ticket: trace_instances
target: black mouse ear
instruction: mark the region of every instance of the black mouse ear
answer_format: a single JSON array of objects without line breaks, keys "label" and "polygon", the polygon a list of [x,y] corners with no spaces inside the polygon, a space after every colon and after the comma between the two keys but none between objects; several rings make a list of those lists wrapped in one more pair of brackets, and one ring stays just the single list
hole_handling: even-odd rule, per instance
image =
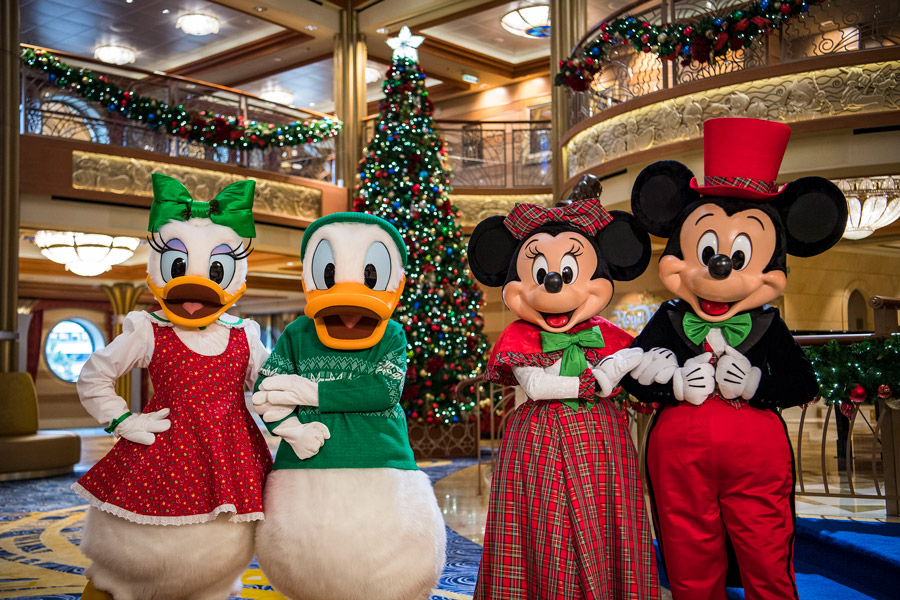
[{"label": "black mouse ear", "polygon": [[651,244],[649,235],[633,215],[623,211],[609,211],[614,220],[596,234],[596,241],[600,251],[600,260],[604,260],[608,265],[612,279],[620,281],[628,281],[636,278],[646,270],[651,257]]},{"label": "black mouse ear", "polygon": [[686,166],[676,161],[667,160],[654,163],[644,168],[637,178],[632,189],[631,203],[634,216],[649,233],[661,237],[669,237],[679,224],[675,221],[685,206],[698,198],[697,193],[689,187],[689,183],[694,176]]},{"label": "black mouse ear", "polygon": [[845,229],[848,216],[848,206],[843,193],[833,182],[821,177],[804,177],[789,183],[785,189],[771,202],[780,214],[784,226],[787,243],[787,253],[795,256],[806,257],[817,255],[830,248],[839,241]]},{"label": "black mouse ear", "polygon": [[490,287],[498,287],[504,284],[515,250],[519,243],[504,225],[505,216],[492,216],[479,223],[475,228],[468,243],[468,257],[469,265],[476,279],[483,284]]}]

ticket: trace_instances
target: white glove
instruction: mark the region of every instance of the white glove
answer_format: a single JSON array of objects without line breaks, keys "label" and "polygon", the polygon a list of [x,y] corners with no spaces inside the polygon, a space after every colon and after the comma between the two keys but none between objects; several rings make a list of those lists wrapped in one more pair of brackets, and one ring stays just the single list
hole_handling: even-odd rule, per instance
[{"label": "white glove", "polygon": [[113,432],[116,436],[121,437],[133,442],[149,446],[155,442],[155,434],[167,431],[171,426],[171,421],[166,418],[171,411],[168,407],[155,412],[133,414],[122,421]]},{"label": "white glove", "polygon": [[602,359],[591,371],[599,387],[599,396],[606,397],[611,395],[613,390],[624,376],[639,364],[644,353],[641,348],[626,348]]},{"label": "white glove", "polygon": [[665,348],[656,347],[644,353],[639,364],[631,371],[631,376],[641,385],[646,386],[656,383],[668,383],[672,378],[678,366],[677,360],[673,352]]},{"label": "white glove", "polygon": [[296,406],[318,406],[318,384],[306,378],[296,375],[274,375],[263,380],[257,392],[252,396],[255,411],[260,414],[265,422],[271,422],[279,420],[291,414]]},{"label": "white glove", "polygon": [[324,444],[325,440],[330,438],[330,432],[326,425],[320,422],[313,422],[305,424],[301,423],[296,419],[289,419],[278,425],[272,432],[287,441],[299,459],[303,460],[314,456]]},{"label": "white glove", "polygon": [[715,378],[719,387],[719,391],[722,397],[729,400],[739,397],[746,399],[752,398],[758,387],[761,376],[761,371],[758,367],[754,367],[746,357],[730,346],[726,346],[723,354],[717,362]]},{"label": "white glove", "polygon": [[710,351],[690,359],[685,362],[684,366],[674,371],[672,382],[674,394],[677,400],[684,401],[700,406],[715,390],[715,367],[709,362],[712,356]]}]

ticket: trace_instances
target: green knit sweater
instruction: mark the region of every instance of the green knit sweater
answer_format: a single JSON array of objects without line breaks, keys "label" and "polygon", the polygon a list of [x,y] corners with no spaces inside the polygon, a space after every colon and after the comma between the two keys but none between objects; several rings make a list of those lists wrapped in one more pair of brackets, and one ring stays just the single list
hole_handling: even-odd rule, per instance
[{"label": "green knit sweater", "polygon": [[329,428],[330,436],[316,455],[304,460],[298,458],[289,444],[282,440],[277,452],[273,469],[300,468],[392,468],[410,470],[417,469],[409,443],[405,413],[399,403],[406,371],[407,340],[401,326],[390,320],[382,340],[371,349],[352,351],[334,350],[323,345],[316,336],[313,319],[301,316],[287,326],[270,357],[261,368],[257,388],[266,377],[278,374],[296,374],[318,382],[319,407],[298,406],[293,413],[284,419],[266,424],[270,432],[286,419],[297,417],[302,423],[321,422]]}]

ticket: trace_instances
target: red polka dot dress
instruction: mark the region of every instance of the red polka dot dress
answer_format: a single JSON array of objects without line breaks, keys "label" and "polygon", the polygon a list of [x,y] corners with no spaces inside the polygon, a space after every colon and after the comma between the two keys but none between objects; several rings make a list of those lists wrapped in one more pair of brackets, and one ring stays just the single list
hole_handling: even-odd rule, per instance
[{"label": "red polka dot dress", "polygon": [[120,438],[112,450],[78,481],[74,489],[98,508],[134,522],[145,524],[176,525],[210,521],[222,512],[233,513],[231,521],[250,521],[263,519],[262,486],[273,462],[265,440],[245,406],[243,389],[250,353],[244,329],[232,328],[225,352],[215,356],[204,356],[189,349],[179,338],[173,328],[153,324],[155,349],[148,368],[155,392],[145,410],[149,412],[170,408],[171,429],[156,435],[156,441],[148,446]]}]

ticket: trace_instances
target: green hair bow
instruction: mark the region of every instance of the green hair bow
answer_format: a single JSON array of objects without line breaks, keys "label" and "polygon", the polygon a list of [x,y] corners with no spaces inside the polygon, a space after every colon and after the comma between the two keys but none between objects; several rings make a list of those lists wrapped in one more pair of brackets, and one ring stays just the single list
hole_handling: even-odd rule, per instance
[{"label": "green hair bow", "polygon": [[255,180],[240,181],[229,185],[219,192],[211,202],[195,201],[182,183],[172,177],[159,173],[152,173],[153,199],[150,211],[148,231],[157,232],[162,226],[171,221],[186,221],[192,218],[208,218],[217,224],[227,226],[243,238],[255,238],[255,226],[252,213],[255,187]]}]

